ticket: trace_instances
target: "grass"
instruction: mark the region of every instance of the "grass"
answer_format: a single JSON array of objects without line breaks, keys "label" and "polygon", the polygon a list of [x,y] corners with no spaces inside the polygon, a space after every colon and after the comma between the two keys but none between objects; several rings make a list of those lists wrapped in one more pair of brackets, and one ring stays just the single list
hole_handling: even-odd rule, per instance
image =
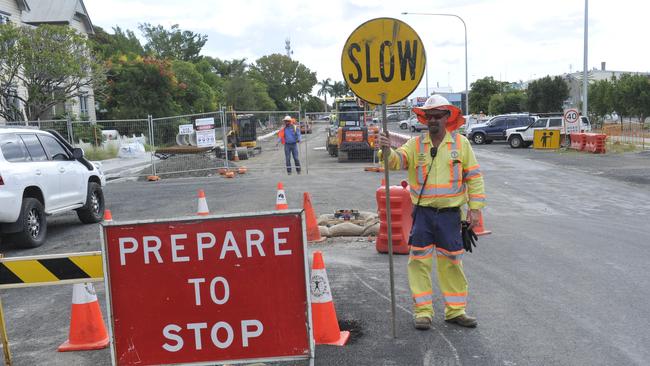
[{"label": "grass", "polygon": [[615,141],[611,143],[608,142],[606,147],[607,151],[607,153],[622,153],[638,151],[640,149],[634,144],[618,142],[620,141]]},{"label": "grass", "polygon": [[97,161],[109,159],[117,157],[118,150],[115,146],[109,145],[109,147],[105,149],[100,147],[93,147],[90,149],[86,149],[84,152],[85,157],[89,160],[93,161]]}]

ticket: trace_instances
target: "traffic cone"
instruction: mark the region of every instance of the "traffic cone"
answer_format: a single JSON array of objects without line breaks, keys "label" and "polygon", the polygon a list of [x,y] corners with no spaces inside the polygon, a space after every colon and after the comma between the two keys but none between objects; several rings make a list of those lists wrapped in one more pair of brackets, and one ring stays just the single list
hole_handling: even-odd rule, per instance
[{"label": "traffic cone", "polygon": [[320,232],[314,210],[311,201],[310,195],[308,192],[304,192],[303,197],[303,208],[305,212],[306,227],[307,235],[307,240],[310,242],[321,242],[325,240],[325,238],[321,237]]},{"label": "traffic cone", "polygon": [[83,284],[74,284],[73,291],[70,327],[68,340],[58,347],[59,352],[102,349],[107,347],[109,343],[109,337],[103,321],[101,312],[94,287],[91,283],[85,283]]},{"label": "traffic cone", "polygon": [[207,202],[204,191],[201,188],[198,192],[198,202],[197,215],[202,216],[210,215],[209,214],[209,209],[207,203]]},{"label": "traffic cone", "polygon": [[473,230],[477,236],[487,235],[492,233],[492,231],[485,230],[484,226],[483,219],[481,211],[479,211],[479,224],[476,226],[475,226]]},{"label": "traffic cone", "polygon": [[339,327],[335,309],[323,259],[321,251],[314,251],[313,258],[310,286],[311,290],[311,303],[313,323],[313,331],[316,344],[323,344],[343,346],[347,343],[350,335],[350,331],[341,331]]},{"label": "traffic cone", "polygon": [[276,210],[286,210],[288,209],[288,205],[286,197],[286,194],[284,190],[282,182],[279,182],[277,186],[276,205]]},{"label": "traffic cone", "polygon": [[111,222],[113,221],[112,217],[112,214],[110,210],[109,209],[105,209],[103,219],[104,222]]},{"label": "traffic cone", "polygon": [[233,161],[238,161],[240,160],[237,149],[235,146],[234,158],[233,156]]}]

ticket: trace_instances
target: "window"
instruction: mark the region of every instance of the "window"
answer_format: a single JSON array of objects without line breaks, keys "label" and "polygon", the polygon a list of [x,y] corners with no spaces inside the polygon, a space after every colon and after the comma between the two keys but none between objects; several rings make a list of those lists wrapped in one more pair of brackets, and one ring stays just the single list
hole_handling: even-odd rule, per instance
[{"label": "window", "polygon": [[543,119],[539,119],[531,126],[534,128],[546,127],[546,122],[547,124],[548,119],[541,118]]},{"label": "window", "polygon": [[562,119],[560,118],[551,118],[549,123],[549,127],[561,127],[562,125]]},{"label": "window", "polygon": [[505,127],[507,122],[508,121],[504,118],[497,118],[491,122],[491,126],[494,127]]},{"label": "window", "polygon": [[36,136],[32,134],[25,134],[19,136],[23,141],[32,160],[35,161],[47,161],[48,159],[46,154],[40,142]]},{"label": "window", "polygon": [[88,115],[88,104],[89,98],[87,94],[83,94],[79,96],[80,114],[83,115]]},{"label": "window", "polygon": [[52,136],[39,134],[38,137],[48,153],[52,161],[53,160],[69,160],[69,155],[60,143]]},{"label": "window", "polygon": [[6,135],[0,138],[0,149],[5,159],[9,162],[22,162],[29,161],[30,159],[23,141],[16,136],[12,134]]}]

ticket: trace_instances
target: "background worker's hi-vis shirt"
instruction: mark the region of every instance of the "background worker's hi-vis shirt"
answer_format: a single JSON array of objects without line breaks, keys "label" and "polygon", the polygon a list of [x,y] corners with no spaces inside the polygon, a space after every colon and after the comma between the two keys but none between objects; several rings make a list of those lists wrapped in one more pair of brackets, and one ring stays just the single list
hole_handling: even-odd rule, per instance
[{"label": "background worker's hi-vis shirt", "polygon": [[[419,205],[442,208],[443,207],[459,207],[467,203],[471,209],[479,209],[486,206],[485,198],[484,183],[480,168],[470,144],[466,137],[454,132],[447,132],[437,151],[437,155],[432,166],[429,178],[426,177],[431,162],[430,149],[432,145],[429,134],[414,137],[396,150],[392,149],[389,159],[389,170],[408,170],[408,178],[412,203],[417,204],[422,184],[426,182]],[[381,150],[378,155],[381,162],[382,157]]]}]

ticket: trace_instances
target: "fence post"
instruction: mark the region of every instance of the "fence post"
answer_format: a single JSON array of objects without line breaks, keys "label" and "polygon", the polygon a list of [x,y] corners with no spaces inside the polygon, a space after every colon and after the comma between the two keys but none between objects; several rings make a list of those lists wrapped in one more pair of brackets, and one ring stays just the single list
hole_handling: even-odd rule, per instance
[{"label": "fence post", "polygon": [[73,130],[72,125],[71,117],[68,115],[66,118],[66,123],[68,136],[68,140],[73,147],[75,147]]},{"label": "fence post", "polygon": [[[222,123],[222,129],[224,146],[224,150],[225,166],[228,170],[229,167],[228,152],[227,134],[226,121],[227,120],[225,112],[225,107],[222,107],[220,111],[220,115]],[[234,148],[236,149],[236,145]]]},{"label": "fence post", "polygon": [[155,146],[154,135],[153,120],[152,115],[148,115],[147,118],[148,122],[149,134],[150,142],[152,151],[150,151],[151,164],[152,168],[152,175],[156,177],[156,171],[154,158]]}]

